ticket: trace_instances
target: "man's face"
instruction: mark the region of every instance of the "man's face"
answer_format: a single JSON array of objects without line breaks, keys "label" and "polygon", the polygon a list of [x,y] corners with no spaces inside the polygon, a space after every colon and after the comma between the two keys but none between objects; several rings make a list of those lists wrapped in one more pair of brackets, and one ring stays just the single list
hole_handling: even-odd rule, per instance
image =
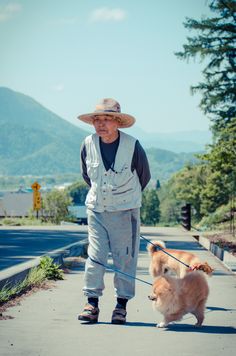
[{"label": "man's face", "polygon": [[93,124],[95,128],[97,134],[102,138],[112,138],[117,136],[118,127],[118,123],[116,119],[115,120],[112,116],[106,115],[99,115],[94,117]]}]

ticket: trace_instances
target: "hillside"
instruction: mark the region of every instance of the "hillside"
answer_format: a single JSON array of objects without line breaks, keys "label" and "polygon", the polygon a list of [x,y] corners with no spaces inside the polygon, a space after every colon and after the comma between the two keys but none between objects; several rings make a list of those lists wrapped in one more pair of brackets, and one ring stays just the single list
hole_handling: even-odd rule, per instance
[{"label": "hillside", "polygon": [[[18,93],[6,88],[0,88],[0,175],[10,176],[33,175],[56,175],[70,173],[78,174],[80,169],[79,164],[79,152],[82,141],[88,132],[76,126],[61,118],[44,107],[28,96]],[[192,153],[176,153],[157,148],[148,148],[146,150],[150,163],[152,175],[154,179],[167,180],[171,174],[182,168],[185,163],[190,161],[194,158]]]},{"label": "hillside", "polygon": [[30,97],[24,95],[5,88],[0,88],[0,174],[5,175],[52,174],[56,174],[66,172],[79,172],[79,150],[82,141],[87,134],[87,132],[71,124],[45,108]]},{"label": "hillside", "polygon": [[151,169],[152,177],[154,179],[158,179],[164,181],[170,178],[172,174],[180,170],[185,164],[189,163],[193,163],[197,161],[193,153],[176,153],[166,150],[159,149],[155,148],[150,148],[145,150],[146,151]]}]

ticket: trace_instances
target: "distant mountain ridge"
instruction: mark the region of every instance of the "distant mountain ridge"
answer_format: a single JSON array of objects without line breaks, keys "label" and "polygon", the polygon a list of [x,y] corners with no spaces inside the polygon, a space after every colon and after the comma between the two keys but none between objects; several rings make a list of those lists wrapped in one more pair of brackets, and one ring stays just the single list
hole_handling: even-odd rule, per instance
[{"label": "distant mountain ridge", "polygon": [[[36,101],[30,97],[7,88],[0,87],[0,175],[55,175],[63,173],[78,173],[78,180],[80,177],[80,147],[82,142],[89,132],[68,122],[44,107]],[[186,162],[195,160],[192,153],[180,154],[157,148],[151,148],[146,150],[150,163],[153,178],[163,180],[167,179],[173,173],[183,167]],[[134,134],[144,146],[143,138]],[[155,141],[158,145],[159,140],[155,134]],[[126,132],[132,134],[132,132],[127,130]]]},{"label": "distant mountain ridge", "polygon": [[33,99],[23,94],[15,92],[6,88],[0,88],[0,174],[9,175],[48,174],[55,174],[68,171],[73,172],[79,172],[79,152],[82,141],[87,135],[87,132],[71,124],[45,108]]},{"label": "distant mountain ridge", "polygon": [[190,131],[170,132],[162,132],[164,133],[156,132],[150,133],[143,130],[136,125],[127,130],[127,132],[130,131],[130,134],[138,137],[142,145],[146,148],[159,147],[157,148],[168,150],[176,153],[187,152],[197,152],[205,150],[205,146],[211,143],[212,135],[210,131],[200,131],[194,130]]}]

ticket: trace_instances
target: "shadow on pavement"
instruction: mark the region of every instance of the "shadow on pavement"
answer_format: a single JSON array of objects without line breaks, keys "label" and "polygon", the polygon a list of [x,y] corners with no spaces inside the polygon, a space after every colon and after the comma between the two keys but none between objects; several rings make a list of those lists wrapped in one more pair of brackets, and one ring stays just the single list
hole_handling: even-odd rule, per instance
[{"label": "shadow on pavement", "polygon": [[201,327],[195,327],[194,325],[184,324],[171,324],[173,325],[169,325],[165,330],[167,331],[184,332],[190,332],[214,334],[236,334],[236,328],[230,326],[226,326],[204,325]]},{"label": "shadow on pavement", "polygon": [[229,312],[233,311],[236,311],[236,309],[228,309],[220,307],[206,307],[206,308],[208,311],[206,313],[213,311],[231,311]]},{"label": "shadow on pavement", "polygon": [[[194,325],[184,324],[173,324],[171,325],[170,325],[166,328],[160,328],[159,330],[167,331],[184,332],[195,332],[200,333],[219,334],[236,334],[236,328],[230,326],[226,326],[204,325],[201,327],[195,327]],[[111,325],[114,327],[120,326],[125,327],[156,327],[156,323],[134,322],[126,322],[126,324],[122,325],[114,325],[110,323],[112,322],[97,322],[96,324],[92,324],[87,322],[82,322],[81,325],[89,325],[91,328],[91,325]]]},{"label": "shadow on pavement", "polygon": [[96,324],[92,324],[88,322],[81,322],[81,325],[90,325],[88,326],[95,325],[112,325],[112,327],[122,326],[123,327],[133,327],[131,326],[138,327],[156,327],[156,323],[152,323],[138,322],[126,322],[125,324],[121,325],[117,324],[113,324],[110,322],[97,322]]}]

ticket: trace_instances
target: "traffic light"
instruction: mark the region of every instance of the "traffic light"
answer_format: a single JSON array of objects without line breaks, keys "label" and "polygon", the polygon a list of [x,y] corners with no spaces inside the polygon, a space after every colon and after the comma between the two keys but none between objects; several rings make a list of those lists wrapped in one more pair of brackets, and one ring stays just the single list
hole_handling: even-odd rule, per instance
[{"label": "traffic light", "polygon": [[191,204],[186,204],[185,206],[181,207],[181,217],[182,225],[186,230],[190,231],[191,229]]}]

